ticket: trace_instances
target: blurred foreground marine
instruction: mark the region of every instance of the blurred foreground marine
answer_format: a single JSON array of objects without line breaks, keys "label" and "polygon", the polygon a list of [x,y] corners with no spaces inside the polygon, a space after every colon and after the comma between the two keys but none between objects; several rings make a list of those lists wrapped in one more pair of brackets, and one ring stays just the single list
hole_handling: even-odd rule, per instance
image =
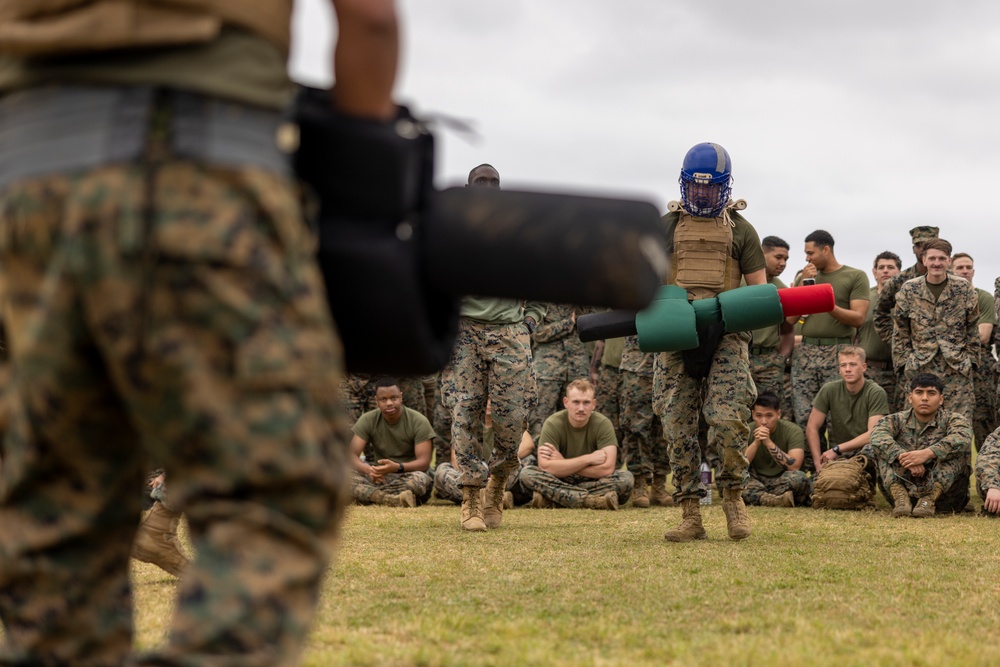
[{"label": "blurred foreground marine", "polygon": [[[662,423],[676,490],[673,498],[683,506],[683,517],[680,525],[664,534],[668,541],[688,541],[707,538],[701,517],[699,500],[706,492],[700,481],[701,450],[698,440],[699,413],[703,413],[708,426],[708,447],[715,448],[722,463],[715,480],[723,493],[723,505],[730,539],[745,539],[752,532],[742,493],[748,482],[748,463],[743,451],[749,439],[750,406],[756,397],[750,374],[748,351],[749,333],[725,333],[721,323],[713,323],[698,332],[699,348],[682,352],[661,352],[655,357],[653,406]],[[757,232],[737,211],[746,204],[730,200],[732,163],[729,154],[716,143],[700,143],[688,151],[680,175],[682,201],[672,202],[665,218],[668,252],[673,258],[669,283],[686,289],[689,300],[710,298],[739,287],[742,278],[751,286],[765,283],[765,261]]]},{"label": "blurred foreground marine", "polygon": [[[0,665],[295,665],[312,618],[344,501],[346,428],[338,393],[342,361],[314,252],[287,165],[274,140],[291,88],[286,74],[291,0],[165,0],[158,2],[24,0],[0,3],[0,277],[13,374],[6,398],[11,410],[0,481],[0,614],[6,630]],[[143,481],[148,460],[160,461],[171,473],[171,499],[187,514],[195,557],[183,573],[168,641],[152,655],[132,658],[132,603],[127,564],[141,504],[133,490]],[[395,113],[391,98],[397,58],[397,29],[393,0],[332,0],[339,22],[335,102],[342,112],[381,119]]]}]

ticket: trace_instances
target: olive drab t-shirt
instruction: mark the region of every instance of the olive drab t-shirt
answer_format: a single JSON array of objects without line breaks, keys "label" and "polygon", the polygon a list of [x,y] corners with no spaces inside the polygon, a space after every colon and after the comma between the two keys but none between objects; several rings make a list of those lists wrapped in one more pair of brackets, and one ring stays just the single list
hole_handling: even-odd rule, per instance
[{"label": "olive drab t-shirt", "polygon": [[[781,419],[771,437],[772,442],[782,451],[786,453],[795,449],[805,449],[805,440],[803,431],[796,423]],[[751,468],[760,475],[767,477],[775,477],[785,472],[786,468],[776,462],[765,446],[761,445],[757,449],[754,459],[750,463]],[[750,438],[747,446],[753,442],[753,431],[756,427],[752,425]]]},{"label": "olive drab t-shirt", "polygon": [[873,415],[889,415],[887,394],[874,380],[866,380],[858,394],[852,395],[848,392],[846,382],[841,379],[823,385],[812,403],[813,407],[827,415],[830,448],[848,441],[868,431],[868,418]]},{"label": "olive drab t-shirt", "polygon": [[215,40],[207,44],[131,50],[125,58],[122,51],[31,60],[0,56],[0,92],[58,83],[125,86],[151,84],[200,92],[208,95],[280,110],[290,101],[294,90],[287,72],[286,58],[279,48],[262,37],[242,29],[226,26]]},{"label": "olive drab t-shirt", "polygon": [[[857,269],[844,265],[838,270],[827,273],[819,272],[816,276],[816,284],[831,284],[834,289],[836,305],[849,310],[851,300],[860,300],[869,301],[871,289],[867,274]],[[837,321],[830,313],[817,313],[807,317],[801,329],[802,336],[817,338],[852,338],[855,334],[855,328]]]},{"label": "olive drab t-shirt", "polygon": [[[780,331],[781,323],[766,328],[758,329],[752,331],[752,345],[768,348],[777,348],[780,343]],[[768,280],[767,282],[774,285],[778,289],[783,289],[787,287],[779,278],[775,277]],[[745,279],[740,283],[745,286]]]},{"label": "olive drab t-shirt", "polygon": [[415,460],[415,444],[434,439],[436,435],[426,417],[417,411],[404,406],[400,419],[394,426],[387,423],[378,408],[363,414],[353,427],[353,433],[373,447],[376,459],[388,459],[398,462],[406,463]]},{"label": "olive drab t-shirt", "polygon": [[874,327],[875,307],[879,299],[879,294],[877,288],[870,288],[870,307],[863,325],[858,331],[857,345],[865,351],[867,360],[891,362],[891,346],[882,341]]},{"label": "olive drab t-shirt", "polygon": [[584,427],[577,429],[570,424],[567,410],[562,410],[547,418],[543,425],[539,444],[550,443],[567,459],[574,458],[592,453],[606,446],[617,446],[617,441],[612,423],[607,417],[595,411]]},{"label": "olive drab t-shirt", "polygon": [[979,324],[997,324],[997,316],[994,296],[982,289],[976,288],[979,301],[979,311],[980,313]]}]

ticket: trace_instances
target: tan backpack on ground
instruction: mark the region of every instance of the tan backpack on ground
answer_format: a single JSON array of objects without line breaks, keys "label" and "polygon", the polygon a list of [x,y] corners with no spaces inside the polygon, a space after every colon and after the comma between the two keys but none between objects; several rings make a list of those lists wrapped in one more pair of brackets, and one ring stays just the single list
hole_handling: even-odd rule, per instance
[{"label": "tan backpack on ground", "polygon": [[868,506],[874,495],[873,484],[866,470],[869,460],[866,456],[859,454],[851,458],[839,458],[823,465],[822,469],[815,481],[812,498],[813,508],[824,509],[862,509]]}]

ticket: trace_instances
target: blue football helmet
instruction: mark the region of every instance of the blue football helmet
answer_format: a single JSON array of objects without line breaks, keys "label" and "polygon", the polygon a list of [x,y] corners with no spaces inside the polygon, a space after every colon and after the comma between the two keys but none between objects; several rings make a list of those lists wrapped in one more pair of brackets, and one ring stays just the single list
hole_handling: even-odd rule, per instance
[{"label": "blue football helmet", "polygon": [[727,151],[716,143],[701,143],[691,148],[685,156],[680,174],[681,198],[684,208],[692,215],[699,217],[717,217],[722,211],[730,200],[732,179],[731,175],[732,167],[731,159]]}]

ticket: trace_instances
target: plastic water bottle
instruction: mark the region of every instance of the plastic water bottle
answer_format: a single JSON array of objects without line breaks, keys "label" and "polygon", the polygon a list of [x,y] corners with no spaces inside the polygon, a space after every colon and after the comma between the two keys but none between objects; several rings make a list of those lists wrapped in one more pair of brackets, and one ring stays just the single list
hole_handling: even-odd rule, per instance
[{"label": "plastic water bottle", "polygon": [[701,484],[706,487],[706,495],[700,499],[700,504],[704,505],[708,505],[712,504],[712,471],[707,462],[702,462],[701,467]]}]

